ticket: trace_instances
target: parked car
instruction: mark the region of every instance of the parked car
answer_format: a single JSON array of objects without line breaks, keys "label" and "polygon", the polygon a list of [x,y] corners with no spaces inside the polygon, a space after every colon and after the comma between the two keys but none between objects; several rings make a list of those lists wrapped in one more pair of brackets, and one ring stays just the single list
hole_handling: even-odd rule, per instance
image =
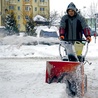
[{"label": "parked car", "polygon": [[58,29],[55,28],[57,27],[51,27],[53,28],[46,26],[39,26],[39,28],[38,26],[36,30],[38,41],[38,43],[41,44],[48,45],[59,44],[59,40],[60,42],[58,34]]},{"label": "parked car", "polygon": [[46,38],[46,37],[50,38],[49,37],[59,38],[58,37],[57,31],[50,29],[42,29],[40,32],[39,36],[42,37]]}]

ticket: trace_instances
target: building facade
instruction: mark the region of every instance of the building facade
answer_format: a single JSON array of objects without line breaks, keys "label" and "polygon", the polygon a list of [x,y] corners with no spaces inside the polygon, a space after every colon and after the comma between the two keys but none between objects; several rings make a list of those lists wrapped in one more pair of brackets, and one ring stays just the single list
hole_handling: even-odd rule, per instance
[{"label": "building facade", "polygon": [[1,0],[0,1],[0,27],[1,25],[1,15],[2,13],[1,14],[2,10],[1,12],[2,7]]},{"label": "building facade", "polygon": [[1,14],[0,17],[1,21],[0,19],[0,25],[4,25],[3,19],[4,21],[4,16],[6,16],[6,12],[11,12],[11,11],[15,13],[15,15],[17,22],[18,27],[20,31],[25,31],[25,25],[28,18],[31,17],[33,18],[34,17],[37,15],[40,15],[48,19],[50,15],[50,0],[0,0],[0,10],[1,10],[0,12],[2,12],[2,16]]}]

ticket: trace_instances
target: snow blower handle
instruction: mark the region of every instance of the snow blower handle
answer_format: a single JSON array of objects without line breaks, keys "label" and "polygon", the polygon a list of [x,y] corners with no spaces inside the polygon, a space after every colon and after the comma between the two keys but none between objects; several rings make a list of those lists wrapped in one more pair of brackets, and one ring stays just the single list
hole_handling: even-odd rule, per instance
[{"label": "snow blower handle", "polygon": [[87,43],[91,43],[87,40],[85,39],[80,40],[78,39],[79,40],[73,39],[67,39],[65,40],[60,40],[60,42],[70,43],[75,42],[77,41],[78,43],[78,41],[84,44],[84,46],[87,41]]},{"label": "snow blower handle", "polygon": [[[77,55],[80,55],[82,52],[82,50],[77,50],[80,49],[84,49],[82,48],[85,44],[86,46],[86,51],[84,53],[83,57],[86,57],[86,55],[88,51],[88,46],[89,42],[87,40],[83,39],[84,40],[61,40],[59,46],[59,53],[62,60],[63,57],[67,57],[65,56],[69,53],[67,49],[68,45],[65,44],[71,44],[75,47],[72,49],[75,49]],[[77,45],[77,43],[78,43],[78,44]],[[76,48],[77,47],[79,48]],[[74,53],[74,50],[73,51]]]},{"label": "snow blower handle", "polygon": [[84,57],[86,57],[88,51],[88,47],[89,41],[86,40],[87,44],[86,47],[86,51]]}]

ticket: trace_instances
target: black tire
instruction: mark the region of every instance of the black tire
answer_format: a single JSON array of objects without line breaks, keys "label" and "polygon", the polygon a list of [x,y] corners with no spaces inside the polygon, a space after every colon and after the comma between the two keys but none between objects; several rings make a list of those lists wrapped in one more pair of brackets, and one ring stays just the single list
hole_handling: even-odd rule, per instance
[{"label": "black tire", "polygon": [[72,80],[73,81],[66,80],[66,92],[68,95],[69,96],[73,98],[76,96],[77,96],[78,92],[76,81]]}]

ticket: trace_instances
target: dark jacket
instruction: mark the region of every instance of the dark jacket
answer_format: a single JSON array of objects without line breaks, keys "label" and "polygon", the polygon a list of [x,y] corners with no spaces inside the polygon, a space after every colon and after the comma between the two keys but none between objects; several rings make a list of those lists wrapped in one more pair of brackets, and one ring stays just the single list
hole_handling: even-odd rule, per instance
[{"label": "dark jacket", "polygon": [[75,15],[72,17],[71,17],[67,14],[63,16],[60,23],[60,27],[59,32],[60,30],[60,37],[62,34],[65,38],[65,40],[81,40],[82,38],[83,32],[85,36],[85,37],[90,36],[90,32],[89,31],[88,26],[83,16],[82,16],[78,13],[77,12],[77,8],[75,6],[75,4],[74,6],[71,2],[68,6],[67,11],[67,13],[69,9],[71,9],[75,11]]}]

